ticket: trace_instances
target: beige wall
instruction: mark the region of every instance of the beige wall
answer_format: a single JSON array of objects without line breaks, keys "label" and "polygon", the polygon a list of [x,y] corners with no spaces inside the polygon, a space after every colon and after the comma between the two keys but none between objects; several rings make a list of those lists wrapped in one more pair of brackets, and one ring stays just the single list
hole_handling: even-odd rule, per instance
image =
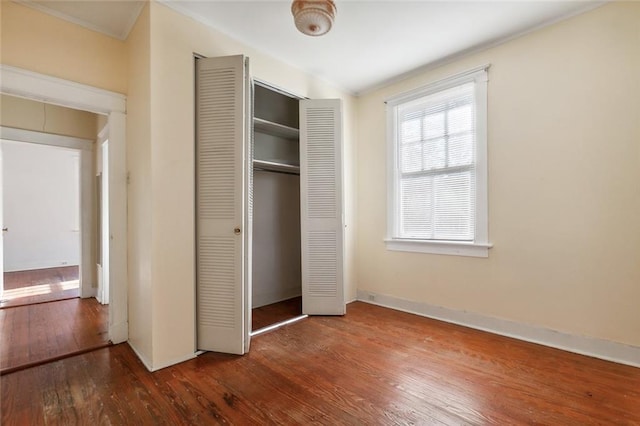
[{"label": "beige wall", "polygon": [[151,264],[152,237],[151,228],[153,214],[151,200],[153,187],[151,180],[150,75],[150,15],[148,5],[143,10],[127,40],[129,88],[127,102],[127,169],[129,173],[128,198],[128,268],[129,342],[150,367],[153,363],[152,346],[152,313],[154,309],[152,285]]},{"label": "beige wall", "polygon": [[[640,347],[640,77],[640,3],[625,2],[608,5],[375,92],[359,99],[359,138],[368,147],[358,151],[358,226],[357,263],[358,289],[540,326],[579,335],[591,336]],[[386,210],[385,175],[385,98],[485,63],[491,63],[489,74],[489,238],[494,245],[487,259],[386,251],[384,245]]]},{"label": "beige wall", "polygon": [[[154,300],[153,309],[153,365],[162,365],[194,352],[195,342],[194,211],[194,52],[207,56],[242,54],[249,56],[253,76],[303,96],[318,98],[340,97],[345,100],[346,119],[347,173],[347,263],[352,266],[355,230],[354,187],[355,138],[352,125],[355,117],[354,101],[351,97],[296,69],[292,68],[173,11],[160,4],[152,3],[151,8],[151,89],[151,145],[152,225],[153,238],[152,267]],[[348,299],[355,296],[354,268],[348,267]]]},{"label": "beige wall", "polygon": [[96,114],[58,106],[6,95],[0,95],[0,124],[3,126],[41,132],[95,140],[96,136]]},{"label": "beige wall", "polygon": [[1,36],[0,63],[5,64],[121,93],[126,93],[126,54],[124,42],[112,38],[51,16],[10,1],[0,1],[2,11],[0,30]]}]

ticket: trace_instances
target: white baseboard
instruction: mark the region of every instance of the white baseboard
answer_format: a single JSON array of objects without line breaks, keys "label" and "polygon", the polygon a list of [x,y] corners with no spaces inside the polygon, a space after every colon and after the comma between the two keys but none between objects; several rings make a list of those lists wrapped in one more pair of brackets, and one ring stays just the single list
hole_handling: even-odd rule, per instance
[{"label": "white baseboard", "polygon": [[97,293],[96,288],[91,285],[91,283],[84,285],[84,282],[80,289],[80,297],[84,299],[84,298],[88,298],[95,297],[98,302],[102,304],[98,298],[97,297]]},{"label": "white baseboard", "polygon": [[128,340],[128,322],[122,322],[124,323],[114,324],[109,326],[109,337],[113,344],[123,343]]},{"label": "white baseboard", "polygon": [[142,354],[131,341],[127,341],[128,344],[146,368],[150,372],[154,372],[164,368],[166,368],[179,363],[193,359],[197,357],[198,353],[191,353],[181,357],[170,360],[157,366],[155,366],[144,356]]},{"label": "white baseboard", "polygon": [[137,348],[131,341],[126,342],[134,352],[139,359],[141,361],[148,371],[153,371],[152,368],[152,363],[148,360],[142,354]]},{"label": "white baseboard", "polygon": [[547,346],[605,360],[633,366],[640,367],[640,347],[629,345],[592,337],[574,335],[537,326],[490,317],[475,313],[451,309],[379,294],[363,290],[357,290],[357,299],[360,301],[443,321]]}]

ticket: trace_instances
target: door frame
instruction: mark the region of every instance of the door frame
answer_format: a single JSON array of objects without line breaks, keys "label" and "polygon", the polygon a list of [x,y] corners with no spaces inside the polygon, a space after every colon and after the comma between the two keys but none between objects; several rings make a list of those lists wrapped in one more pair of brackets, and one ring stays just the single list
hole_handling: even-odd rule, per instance
[{"label": "door frame", "polygon": [[111,284],[109,306],[109,338],[114,344],[128,341],[127,285],[127,215],[126,130],[126,99],[125,95],[19,68],[0,64],[0,93],[90,112],[108,116],[109,134],[109,226],[110,230],[109,249],[109,273]]},{"label": "door frame", "polygon": [[109,196],[108,189],[108,153],[109,131],[108,123],[106,123],[98,133],[98,137],[96,141],[96,167],[95,174],[96,178],[100,175],[98,197],[100,197],[98,204],[97,216],[99,225],[97,238],[100,245],[97,254],[101,257],[96,256],[97,270],[97,292],[96,299],[102,304],[108,304],[109,300],[108,241],[109,229],[108,216],[109,218],[108,205]]}]

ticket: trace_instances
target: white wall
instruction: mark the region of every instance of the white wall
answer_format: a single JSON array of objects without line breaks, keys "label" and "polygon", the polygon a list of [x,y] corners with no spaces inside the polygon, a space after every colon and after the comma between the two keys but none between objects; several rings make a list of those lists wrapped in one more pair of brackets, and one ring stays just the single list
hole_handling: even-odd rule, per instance
[{"label": "white wall", "polygon": [[54,267],[66,265],[78,265],[80,256],[79,209],[79,152],[74,150],[20,142],[2,141],[3,159],[3,190],[4,226],[9,228],[4,237],[4,271],[13,271]]},{"label": "white wall", "polygon": [[[359,101],[359,130],[363,148],[358,151],[358,252],[357,271],[360,290],[565,332],[573,335],[588,336],[640,347],[640,2],[613,2],[597,9],[429,71],[363,96]],[[487,259],[387,251],[383,242],[386,226],[386,142],[384,99],[391,96],[477,66],[490,63],[488,90],[488,148],[489,238],[494,245]]]}]

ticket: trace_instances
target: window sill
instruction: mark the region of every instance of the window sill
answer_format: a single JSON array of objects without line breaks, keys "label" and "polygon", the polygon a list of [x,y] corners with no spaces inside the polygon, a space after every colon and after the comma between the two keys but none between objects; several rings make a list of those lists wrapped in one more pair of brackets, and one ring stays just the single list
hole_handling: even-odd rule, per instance
[{"label": "window sill", "polygon": [[435,254],[464,256],[488,258],[488,251],[492,244],[471,243],[451,241],[433,241],[405,239],[388,239],[384,239],[387,250],[396,251],[414,252]]}]

